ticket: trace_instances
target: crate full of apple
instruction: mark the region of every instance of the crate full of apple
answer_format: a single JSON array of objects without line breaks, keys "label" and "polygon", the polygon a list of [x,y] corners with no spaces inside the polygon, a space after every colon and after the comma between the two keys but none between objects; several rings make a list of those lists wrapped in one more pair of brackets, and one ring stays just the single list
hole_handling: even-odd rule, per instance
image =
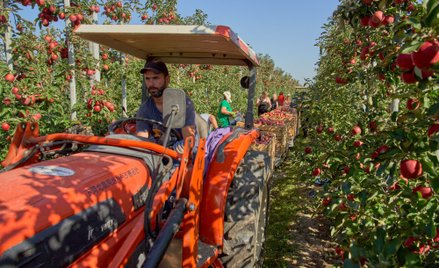
[{"label": "crate full of apple", "polygon": [[260,131],[260,137],[252,144],[251,149],[256,151],[260,151],[267,152],[270,157],[270,164],[272,169],[274,169],[274,166],[276,154],[276,134],[272,133],[273,132]]}]

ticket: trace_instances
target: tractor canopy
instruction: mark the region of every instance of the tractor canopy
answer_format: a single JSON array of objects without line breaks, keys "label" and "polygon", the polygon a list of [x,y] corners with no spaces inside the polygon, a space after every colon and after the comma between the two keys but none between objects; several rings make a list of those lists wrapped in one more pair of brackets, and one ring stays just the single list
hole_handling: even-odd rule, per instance
[{"label": "tractor canopy", "polygon": [[82,38],[131,55],[141,59],[156,58],[168,63],[201,64],[236,65],[248,66],[249,65],[258,66],[259,64],[256,54],[240,37],[227,26],[205,26],[183,25],[81,25],[74,33]]}]

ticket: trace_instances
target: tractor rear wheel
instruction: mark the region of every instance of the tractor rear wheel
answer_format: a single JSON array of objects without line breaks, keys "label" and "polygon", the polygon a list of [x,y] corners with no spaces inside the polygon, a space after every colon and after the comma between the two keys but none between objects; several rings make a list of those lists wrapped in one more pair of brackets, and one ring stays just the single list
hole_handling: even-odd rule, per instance
[{"label": "tractor rear wheel", "polygon": [[229,189],[226,208],[224,226],[224,241],[223,252],[221,259],[224,266],[228,268],[235,267],[261,267],[262,261],[263,244],[265,240],[265,231],[268,213],[269,177],[271,173],[268,154],[256,151],[248,151],[237,170]]}]

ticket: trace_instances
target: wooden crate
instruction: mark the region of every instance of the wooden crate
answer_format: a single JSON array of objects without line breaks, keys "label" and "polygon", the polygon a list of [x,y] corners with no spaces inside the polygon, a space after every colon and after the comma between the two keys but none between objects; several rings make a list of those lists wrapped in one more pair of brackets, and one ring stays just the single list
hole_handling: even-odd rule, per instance
[{"label": "wooden crate", "polygon": [[[270,158],[270,166],[271,170],[274,170],[275,165],[276,151],[276,135],[270,132],[268,133],[271,137],[272,135],[272,138],[268,144],[252,144],[251,146],[251,150],[267,152]],[[267,134],[267,132],[263,133],[265,132],[261,131],[261,135]]]},{"label": "wooden crate", "polygon": [[297,129],[297,125],[296,121],[295,121],[288,123],[288,134],[290,139],[295,137],[297,133],[296,134]]},{"label": "wooden crate", "polygon": [[286,125],[282,126],[276,125],[257,125],[259,126],[255,126],[261,131],[264,132],[269,132],[275,134],[276,136],[275,153],[276,157],[280,157],[285,153],[288,148],[288,126]]}]

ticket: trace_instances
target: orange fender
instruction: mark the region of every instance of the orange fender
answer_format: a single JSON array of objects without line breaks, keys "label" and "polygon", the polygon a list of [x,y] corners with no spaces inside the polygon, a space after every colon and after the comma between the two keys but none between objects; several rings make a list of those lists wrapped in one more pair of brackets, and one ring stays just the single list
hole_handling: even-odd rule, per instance
[{"label": "orange fender", "polygon": [[210,164],[208,172],[204,180],[203,191],[203,198],[201,203],[200,224],[200,237],[203,242],[222,247],[223,242],[224,226],[224,215],[228,190],[231,183],[234,177],[235,172],[251,144],[259,135],[258,130],[252,130],[248,131],[243,129],[237,128],[217,147],[213,160]]}]

